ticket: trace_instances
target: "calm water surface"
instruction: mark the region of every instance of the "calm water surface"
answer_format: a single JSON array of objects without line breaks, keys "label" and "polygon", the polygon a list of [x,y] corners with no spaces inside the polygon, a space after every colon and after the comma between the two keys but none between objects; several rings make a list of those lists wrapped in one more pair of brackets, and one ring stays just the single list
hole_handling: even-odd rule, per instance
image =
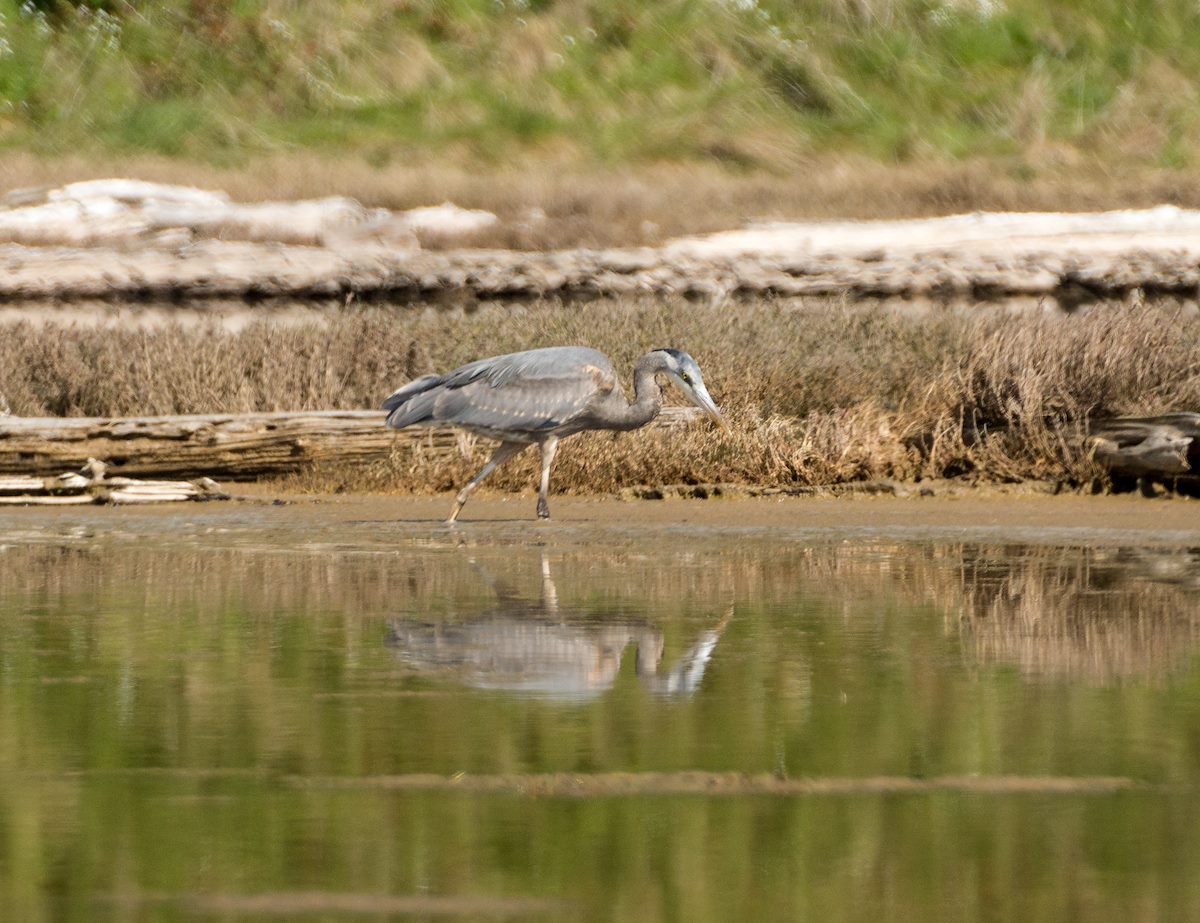
[{"label": "calm water surface", "polygon": [[99,540],[86,534],[5,543],[0,554],[0,914],[7,920],[528,919],[573,920],[1029,919],[1154,920],[1200,917],[1200,551],[962,543],[799,542],[724,535],[698,542],[666,531],[640,545],[508,541],[503,533],[469,542],[438,530],[374,545]]}]

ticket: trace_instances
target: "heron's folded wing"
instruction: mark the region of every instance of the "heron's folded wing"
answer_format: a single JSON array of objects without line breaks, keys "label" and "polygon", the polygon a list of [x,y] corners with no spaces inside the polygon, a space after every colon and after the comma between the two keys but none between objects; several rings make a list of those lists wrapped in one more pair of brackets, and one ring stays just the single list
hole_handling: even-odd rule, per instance
[{"label": "heron's folded wing", "polygon": [[493,385],[483,378],[461,387],[448,389],[439,394],[432,417],[440,422],[490,430],[534,433],[552,430],[567,423],[584,411],[596,396],[612,388],[611,376],[607,382],[602,372],[583,369],[571,374],[548,377],[511,377],[503,384]]},{"label": "heron's folded wing", "polygon": [[411,425],[443,423],[490,430],[536,432],[556,427],[583,410],[592,396],[607,393],[616,386],[616,377],[605,355],[586,347],[558,347],[534,350],[479,360],[441,376],[426,376],[403,386],[386,399],[383,406],[389,411],[388,424],[396,429]]}]

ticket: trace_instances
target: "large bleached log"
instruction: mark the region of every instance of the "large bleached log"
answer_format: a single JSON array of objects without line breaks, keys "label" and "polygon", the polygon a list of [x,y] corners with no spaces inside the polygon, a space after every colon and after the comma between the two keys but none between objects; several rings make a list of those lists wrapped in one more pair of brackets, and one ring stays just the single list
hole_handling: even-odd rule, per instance
[{"label": "large bleached log", "polygon": [[[453,429],[412,429],[397,432],[386,428],[382,411],[327,411],[125,418],[30,418],[0,417],[0,474],[28,478],[80,467],[93,458],[104,462],[110,475],[195,478],[202,476],[233,480],[292,472],[318,461],[363,462],[381,458],[398,449],[435,456],[473,450],[475,438]],[[694,408],[665,408],[656,425],[679,426],[695,417]]]},{"label": "large bleached log", "polygon": [[1134,237],[1123,250],[1067,253],[1051,248],[1004,256],[961,250],[855,258],[824,254],[704,256],[651,248],[534,252],[499,250],[422,251],[388,243],[389,230],[377,238],[366,228],[362,236],[322,246],[208,239],[176,245],[135,248],[0,245],[0,300],[160,299],[167,300],[252,297],[339,298],[358,296],[412,299],[446,295],[488,299],[657,293],[713,298],[737,295],[888,297],[980,300],[1013,296],[1057,299],[1068,307],[1095,298],[1158,293],[1196,297],[1200,290],[1200,254],[1177,249],[1148,250]]},{"label": "large bleached log", "polygon": [[497,215],[444,205],[402,211],[368,208],[351,199],[337,197],[295,202],[235,203],[225,193],[125,179],[76,182],[55,190],[17,190],[0,207],[0,299],[19,300],[113,298],[165,299],[245,297],[341,298],[353,295],[417,298],[447,294],[484,298],[629,294],[647,292],[715,298],[738,294],[956,299],[1047,298],[1069,307],[1099,297],[1162,293],[1196,297],[1200,290],[1200,211],[1167,207],[1094,213],[984,213],[914,220],[759,222],[740,230],[674,240],[660,247],[539,252],[470,250],[421,251],[418,235],[444,243],[500,225]]},{"label": "large bleached log", "polygon": [[109,179],[72,183],[57,189],[26,189],[8,193],[0,207],[0,241],[28,246],[133,249],[185,245],[197,239],[218,238],[222,240],[317,246],[381,240],[398,249],[416,247],[415,233],[429,233],[451,239],[490,227],[499,220],[493,213],[462,209],[450,203],[396,212],[365,207],[353,199],[337,196],[308,200],[237,203],[221,192],[128,179]]},{"label": "large bleached log", "polygon": [[1089,439],[1094,458],[1115,476],[1168,482],[1180,480],[1193,481],[1200,480],[1200,413],[1174,413],[1156,417],[1136,418],[1120,418],[1097,422],[1090,428]]}]

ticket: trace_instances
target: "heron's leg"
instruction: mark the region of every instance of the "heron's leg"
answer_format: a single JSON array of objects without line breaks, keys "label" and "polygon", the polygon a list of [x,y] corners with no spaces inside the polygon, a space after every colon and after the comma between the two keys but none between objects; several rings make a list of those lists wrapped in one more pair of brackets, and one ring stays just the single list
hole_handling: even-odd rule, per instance
[{"label": "heron's leg", "polygon": [[557,449],[558,437],[550,436],[540,444],[541,454],[541,474],[537,505],[537,514],[540,519],[546,519],[550,518],[547,498],[549,485],[550,469]]},{"label": "heron's leg", "polygon": [[494,451],[490,459],[475,477],[464,486],[457,495],[455,504],[447,522],[454,523],[469,496],[478,486],[496,467],[515,455],[525,448],[527,444],[512,442],[503,442]]}]

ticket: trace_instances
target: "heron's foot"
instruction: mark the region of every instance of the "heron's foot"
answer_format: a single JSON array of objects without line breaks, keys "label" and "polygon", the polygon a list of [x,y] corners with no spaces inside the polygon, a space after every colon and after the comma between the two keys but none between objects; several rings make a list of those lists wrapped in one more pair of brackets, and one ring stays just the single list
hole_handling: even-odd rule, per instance
[{"label": "heron's foot", "polygon": [[542,520],[547,520],[550,518],[550,514],[548,504],[544,497],[539,497],[537,504],[537,517]]},{"label": "heron's foot", "polygon": [[446,525],[455,525],[465,501],[464,499],[457,499],[452,511],[446,521]]}]

